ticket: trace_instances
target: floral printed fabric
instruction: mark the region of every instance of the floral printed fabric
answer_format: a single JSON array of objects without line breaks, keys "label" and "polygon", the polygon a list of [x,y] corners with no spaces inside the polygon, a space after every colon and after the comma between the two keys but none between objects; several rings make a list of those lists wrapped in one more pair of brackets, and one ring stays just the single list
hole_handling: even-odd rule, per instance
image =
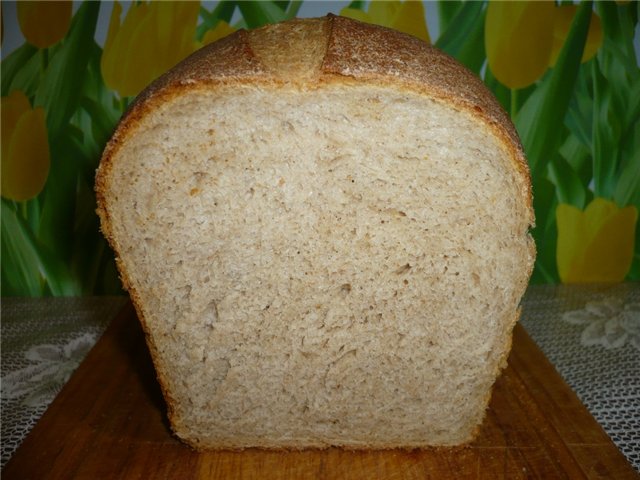
[{"label": "floral printed fabric", "polygon": [[1,467],[3,467],[81,362],[110,322],[126,302],[126,297],[105,297],[61,298],[2,298],[1,349],[2,354],[0,392],[2,412],[1,419]]}]

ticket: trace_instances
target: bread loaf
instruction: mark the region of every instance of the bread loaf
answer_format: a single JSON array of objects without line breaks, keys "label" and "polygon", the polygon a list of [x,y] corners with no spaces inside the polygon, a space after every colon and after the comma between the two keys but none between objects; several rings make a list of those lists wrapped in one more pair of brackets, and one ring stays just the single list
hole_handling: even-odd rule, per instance
[{"label": "bread loaf", "polygon": [[513,124],[481,81],[457,62],[414,37],[333,15],[319,19],[294,20],[250,31],[239,31],[195,53],[149,86],[126,112],[105,151],[97,175],[98,210],[103,231],[116,253],[121,277],[137,309],[166,401],[170,423],[176,435],[197,449],[258,447],[287,448],[342,446],[355,449],[457,445],[473,439],[481,424],[495,382],[510,350],[512,331],[534,261],[534,246],[528,231],[533,223],[528,167]]}]

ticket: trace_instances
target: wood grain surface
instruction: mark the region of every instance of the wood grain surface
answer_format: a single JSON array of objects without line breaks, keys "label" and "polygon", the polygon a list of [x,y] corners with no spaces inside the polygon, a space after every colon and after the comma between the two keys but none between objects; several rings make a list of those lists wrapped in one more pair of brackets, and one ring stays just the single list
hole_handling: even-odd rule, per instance
[{"label": "wood grain surface", "polygon": [[2,479],[270,479],[579,479],[583,478],[628,479],[640,478],[519,324],[515,329],[513,347],[508,366],[496,384],[488,412],[479,437],[468,447],[406,451],[398,450],[357,452],[334,449],[288,452],[251,449],[240,452],[224,451],[197,453],[174,438],[168,428],[163,401],[141,330],[130,303],[117,317],[2,471]]}]

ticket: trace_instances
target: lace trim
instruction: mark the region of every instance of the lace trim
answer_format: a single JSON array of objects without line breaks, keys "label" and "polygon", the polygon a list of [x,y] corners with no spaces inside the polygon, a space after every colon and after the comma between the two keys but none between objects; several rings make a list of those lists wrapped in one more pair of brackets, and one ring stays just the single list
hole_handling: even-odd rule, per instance
[{"label": "lace trim", "polygon": [[97,335],[86,332],[62,345],[44,344],[33,346],[24,353],[24,357],[30,364],[6,375],[1,378],[2,385],[1,398],[8,400],[17,399],[23,404],[29,407],[47,406],[53,397],[59,392],[91,348],[96,343]]}]

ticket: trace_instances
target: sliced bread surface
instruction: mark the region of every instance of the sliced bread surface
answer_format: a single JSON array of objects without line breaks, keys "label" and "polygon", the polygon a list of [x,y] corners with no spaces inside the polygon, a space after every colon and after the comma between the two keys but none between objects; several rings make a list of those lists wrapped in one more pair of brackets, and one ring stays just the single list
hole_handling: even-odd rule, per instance
[{"label": "sliced bread surface", "polygon": [[144,91],[123,118],[103,156],[96,182],[102,228],[115,250],[121,275],[139,314],[167,404],[172,428],[179,437],[196,448],[293,448],[320,447],[381,448],[456,445],[470,441],[479,429],[496,379],[508,356],[513,328],[536,254],[528,231],[533,222],[528,168],[512,123],[480,81],[452,59],[411,36],[331,15],[322,19],[295,20],[252,31],[240,31],[194,54]]}]

